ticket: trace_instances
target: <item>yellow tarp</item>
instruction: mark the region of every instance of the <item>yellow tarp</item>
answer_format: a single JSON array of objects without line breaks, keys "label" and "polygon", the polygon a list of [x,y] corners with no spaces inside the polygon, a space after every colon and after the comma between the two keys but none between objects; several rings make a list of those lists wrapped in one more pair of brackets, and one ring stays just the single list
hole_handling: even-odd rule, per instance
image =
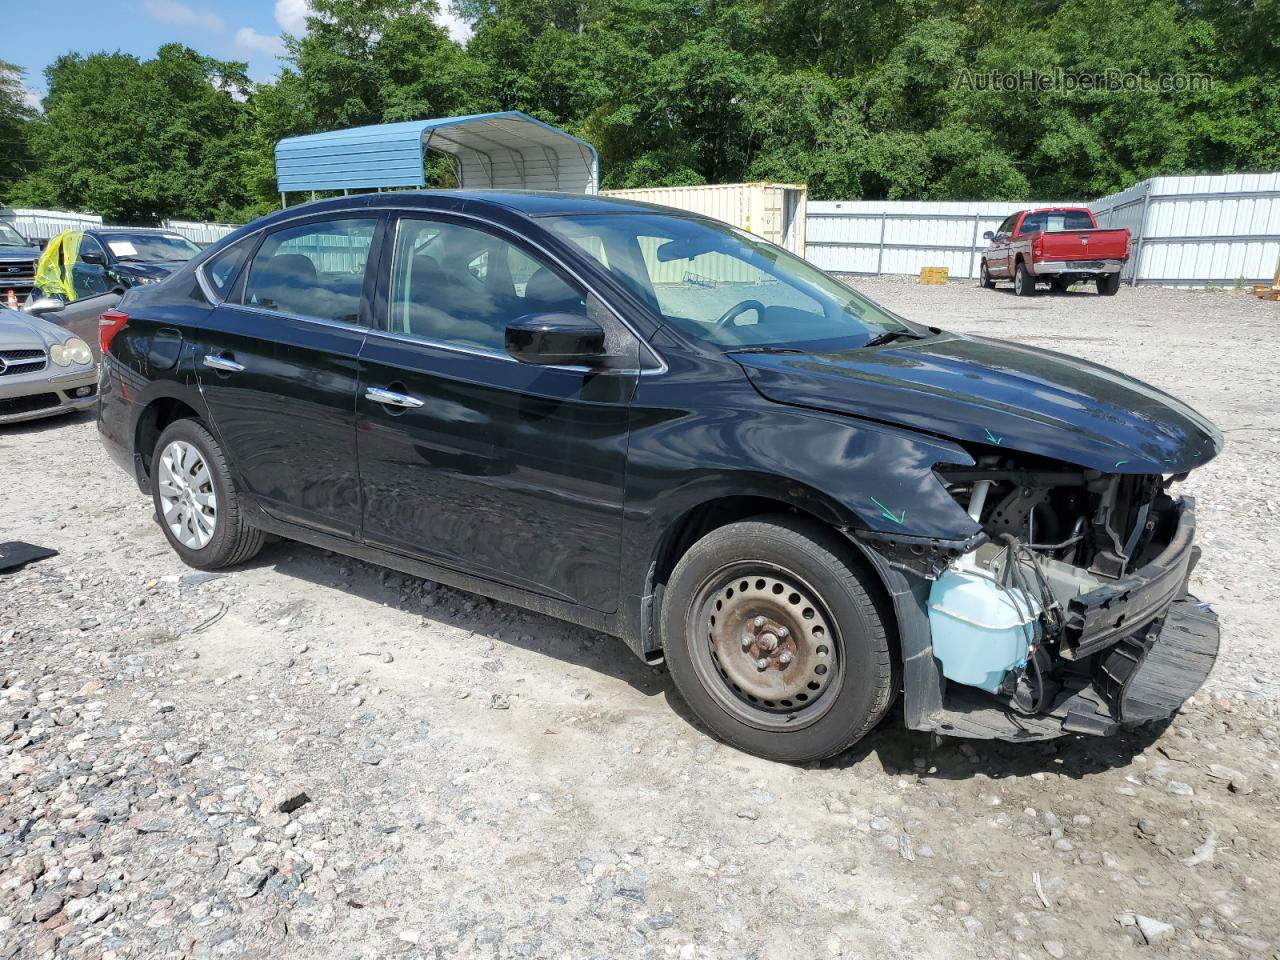
[{"label": "yellow tarp", "polygon": [[72,266],[76,261],[83,236],[83,231],[74,231],[63,232],[49,241],[45,247],[37,263],[35,282],[40,291],[47,296],[55,296],[70,302],[77,298],[72,282]]}]

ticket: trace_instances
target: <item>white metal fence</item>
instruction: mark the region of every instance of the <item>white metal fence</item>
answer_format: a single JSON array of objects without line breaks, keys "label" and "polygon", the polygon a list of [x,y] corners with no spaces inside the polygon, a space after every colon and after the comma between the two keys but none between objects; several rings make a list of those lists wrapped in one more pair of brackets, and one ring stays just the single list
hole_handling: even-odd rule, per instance
[{"label": "white metal fence", "polygon": [[[1124,191],[1089,202],[1063,204],[1090,206],[1102,227],[1128,228],[1131,233],[1131,257],[1122,275],[1127,283],[1184,286],[1247,284],[1272,281],[1280,251],[1280,172],[1208,176],[1164,177],[1148,179]],[[924,266],[948,266],[951,277],[974,278],[986,243],[981,234],[995,229],[1008,214],[1024,208],[1056,205],[1044,201],[1016,203],[943,202],[809,201],[806,256],[815,265],[833,272],[869,275],[886,273],[915,274]]]},{"label": "white metal fence", "polygon": [[1097,199],[1090,204],[1102,227],[1128,227],[1132,235],[1131,257],[1122,275],[1127,283],[1190,286],[1271,283],[1280,257],[1280,172],[1213,176],[1158,177],[1146,180],[1122,192]]},{"label": "white metal fence", "polygon": [[102,216],[63,211],[28,208],[19,208],[12,211],[13,216],[12,221],[20,233],[28,239],[46,241],[66,230],[84,229],[103,224]]},{"label": "white metal fence", "polygon": [[235,224],[168,219],[161,222],[161,226],[166,229],[178,234],[202,246],[213,243],[238,229],[241,225]]}]

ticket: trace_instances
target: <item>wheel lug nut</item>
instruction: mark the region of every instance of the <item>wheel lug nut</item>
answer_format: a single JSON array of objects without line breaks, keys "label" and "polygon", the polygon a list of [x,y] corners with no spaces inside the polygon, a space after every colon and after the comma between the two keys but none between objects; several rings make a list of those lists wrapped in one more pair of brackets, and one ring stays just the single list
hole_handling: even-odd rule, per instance
[{"label": "wheel lug nut", "polygon": [[741,644],[743,650],[746,650],[750,648],[752,644],[752,638],[748,635],[742,637]]},{"label": "wheel lug nut", "polygon": [[766,619],[762,616],[757,616],[753,622],[754,627],[758,629],[763,627],[766,623]]},{"label": "wheel lug nut", "polygon": [[779,657],[779,664],[784,668],[793,661],[793,656],[791,652],[785,651]]},{"label": "wheel lug nut", "polygon": [[785,627],[780,627],[776,632],[779,639],[784,639],[789,636],[789,629]]},{"label": "wheel lug nut", "polygon": [[756,666],[759,671],[764,671],[767,667],[769,662],[767,658],[761,658],[756,660]]}]

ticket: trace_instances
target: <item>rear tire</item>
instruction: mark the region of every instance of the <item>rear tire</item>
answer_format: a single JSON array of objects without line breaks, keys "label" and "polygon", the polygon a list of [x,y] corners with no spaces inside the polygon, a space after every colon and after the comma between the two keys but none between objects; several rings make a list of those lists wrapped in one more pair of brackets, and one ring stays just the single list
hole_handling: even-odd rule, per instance
[{"label": "rear tire", "polygon": [[1014,290],[1016,295],[1022,297],[1031,296],[1036,293],[1035,279],[1028,271],[1024,261],[1019,261],[1017,265],[1014,280]]},{"label": "rear tire", "polygon": [[979,286],[984,289],[994,289],[996,285],[995,281],[990,276],[987,263],[985,259],[981,261],[980,268]]},{"label": "rear tire", "polygon": [[1098,294],[1104,296],[1115,296],[1120,287],[1120,274],[1116,272],[1100,275],[1097,279],[1096,283]]},{"label": "rear tire", "polygon": [[824,759],[848,749],[880,722],[897,689],[898,663],[885,626],[892,623],[878,579],[858,562],[849,545],[828,529],[783,514],[738,522],[712,531],[692,546],[676,566],[665,591],[661,622],[666,660],[677,689],[692,710],[714,735],[738,749],[769,759],[800,763]]},{"label": "rear tire", "polygon": [[246,562],[262,549],[264,534],[243,520],[239,495],[220,447],[205,427],[195,420],[183,419],[171,423],[161,434],[154,449],[151,475],[153,499],[157,517],[168,541],[186,564],[201,569],[218,569]]}]

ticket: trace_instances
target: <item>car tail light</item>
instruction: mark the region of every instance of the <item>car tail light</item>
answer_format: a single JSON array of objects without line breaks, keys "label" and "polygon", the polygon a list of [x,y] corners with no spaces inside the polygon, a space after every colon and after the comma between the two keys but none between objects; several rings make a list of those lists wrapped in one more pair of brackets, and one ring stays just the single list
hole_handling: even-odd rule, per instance
[{"label": "car tail light", "polygon": [[1043,234],[1038,234],[1033,238],[1032,245],[1032,252],[1033,258],[1041,258],[1043,251]]},{"label": "car tail light", "polygon": [[128,314],[118,310],[107,310],[99,318],[98,337],[101,354],[106,355],[113,339],[127,324],[129,318]]}]

